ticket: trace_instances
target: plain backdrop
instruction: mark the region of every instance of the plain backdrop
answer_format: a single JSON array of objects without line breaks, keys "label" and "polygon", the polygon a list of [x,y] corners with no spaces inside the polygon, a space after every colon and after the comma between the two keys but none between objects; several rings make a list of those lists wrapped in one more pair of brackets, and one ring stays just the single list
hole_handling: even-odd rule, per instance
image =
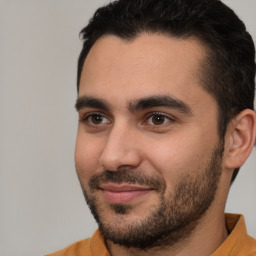
[{"label": "plain backdrop", "polygon": [[[77,115],[74,108],[76,97],[76,64],[81,45],[78,34],[96,9],[107,1],[99,0],[0,0],[0,208],[0,256],[29,256],[42,255],[62,248],[78,240],[90,236],[97,227],[84,201],[76,175],[74,165],[74,149],[77,124]],[[241,170],[235,183],[231,188],[226,211],[245,214],[249,234],[256,236],[256,153],[255,148],[248,161]],[[244,21],[255,40],[256,36],[256,0],[230,0],[225,2],[233,8]]]}]

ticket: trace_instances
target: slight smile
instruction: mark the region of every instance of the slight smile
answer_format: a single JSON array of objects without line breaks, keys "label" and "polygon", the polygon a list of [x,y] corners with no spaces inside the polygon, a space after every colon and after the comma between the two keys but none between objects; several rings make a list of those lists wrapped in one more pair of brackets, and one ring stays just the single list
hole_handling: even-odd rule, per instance
[{"label": "slight smile", "polygon": [[129,203],[134,200],[139,198],[144,195],[149,193],[150,192],[154,190],[148,187],[144,187],[128,184],[104,184],[100,186],[101,191],[102,190],[104,197],[109,203],[116,204],[120,204]]}]

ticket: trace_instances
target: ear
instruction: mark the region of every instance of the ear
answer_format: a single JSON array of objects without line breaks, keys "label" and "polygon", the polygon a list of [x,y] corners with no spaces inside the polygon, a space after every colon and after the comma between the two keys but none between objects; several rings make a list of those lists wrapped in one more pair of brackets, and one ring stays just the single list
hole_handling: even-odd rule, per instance
[{"label": "ear", "polygon": [[225,154],[224,166],[228,169],[233,169],[241,167],[246,160],[249,156],[253,148],[255,142],[256,124],[256,116],[254,111],[250,109],[245,109],[232,119],[228,126],[225,139],[226,143]]}]

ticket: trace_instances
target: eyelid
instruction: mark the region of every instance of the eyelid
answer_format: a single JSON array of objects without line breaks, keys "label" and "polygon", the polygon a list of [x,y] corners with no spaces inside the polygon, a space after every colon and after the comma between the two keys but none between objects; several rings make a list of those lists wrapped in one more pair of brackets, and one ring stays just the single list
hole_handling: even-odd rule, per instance
[{"label": "eyelid", "polygon": [[[88,112],[84,114],[82,114],[79,121],[83,122],[87,122],[89,125],[93,126],[97,126],[105,124],[107,124],[111,123],[111,119],[104,113],[97,111],[90,111],[92,112]],[[96,125],[98,124],[93,124],[89,123],[88,119],[93,116],[95,115],[98,115],[108,120],[108,122],[103,123]]]},{"label": "eyelid", "polygon": [[90,116],[95,115],[99,115],[104,116],[104,114],[98,111],[92,111],[88,112],[82,114],[82,119],[85,119],[89,117]]},{"label": "eyelid", "polygon": [[169,118],[171,120],[176,120],[176,119],[173,115],[167,114],[163,112],[159,111],[152,111],[154,112],[149,112],[151,113],[146,114],[146,118],[148,118],[152,116],[157,115]]},{"label": "eyelid", "polygon": [[[142,123],[148,123],[148,121],[151,117],[155,116],[159,116],[169,119],[170,122],[174,121],[172,122],[176,121],[176,118],[173,116],[169,114],[163,113],[164,112],[153,111],[155,112],[148,113],[145,118],[145,121]],[[153,126],[157,126],[155,127],[159,126],[160,127],[166,125],[164,124],[158,125],[154,125],[150,124]]]}]

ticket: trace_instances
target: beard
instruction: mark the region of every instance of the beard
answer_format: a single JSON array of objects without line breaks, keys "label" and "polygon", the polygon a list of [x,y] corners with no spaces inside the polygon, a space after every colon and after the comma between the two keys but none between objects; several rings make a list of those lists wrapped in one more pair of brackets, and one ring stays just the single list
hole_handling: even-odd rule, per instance
[{"label": "beard", "polygon": [[[87,192],[80,181],[86,201],[94,217],[97,222],[104,239],[127,248],[132,248],[142,250],[146,250],[154,248],[161,248],[173,245],[184,240],[189,237],[209,208],[214,200],[221,174],[221,169],[222,157],[224,146],[222,142],[215,148],[209,160],[201,164],[200,168],[193,170],[193,169],[179,177],[173,192],[167,191],[165,181],[158,177],[149,177],[141,173],[130,170],[110,171],[106,170],[98,174],[93,175],[89,181],[89,188]],[[129,214],[133,209],[132,205],[120,204],[116,204],[110,205],[113,215],[110,222],[104,219],[104,208],[97,198],[96,193],[99,189],[100,185],[109,182],[120,184],[124,183],[144,185],[154,189],[158,194],[159,199],[157,203],[138,220],[129,221]]]}]

